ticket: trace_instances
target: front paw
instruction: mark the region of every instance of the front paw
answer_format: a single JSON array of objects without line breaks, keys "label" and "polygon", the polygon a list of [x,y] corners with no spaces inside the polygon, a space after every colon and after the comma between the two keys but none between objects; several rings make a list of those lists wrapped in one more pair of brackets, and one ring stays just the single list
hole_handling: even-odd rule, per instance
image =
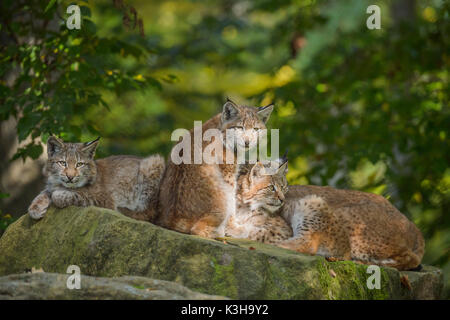
[{"label": "front paw", "polygon": [[52,192],[51,199],[52,203],[58,208],[64,208],[71,205],[72,204],[73,194],[72,192],[64,190],[57,190]]},{"label": "front paw", "polygon": [[33,201],[29,208],[28,207],[28,212],[31,218],[38,220],[42,218],[45,214],[50,204],[50,199],[47,197],[42,197]]}]

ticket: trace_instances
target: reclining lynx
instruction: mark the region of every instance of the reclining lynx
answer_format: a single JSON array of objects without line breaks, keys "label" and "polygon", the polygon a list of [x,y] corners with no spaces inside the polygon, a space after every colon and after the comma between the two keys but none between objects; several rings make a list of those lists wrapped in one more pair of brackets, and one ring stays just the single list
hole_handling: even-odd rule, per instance
[{"label": "reclining lynx", "polygon": [[308,186],[295,185],[289,187],[284,206],[280,210],[281,215],[292,225],[294,237],[277,245],[305,253],[315,254],[347,260],[351,259],[366,264],[374,264],[393,267],[402,270],[415,269],[420,263],[424,253],[424,239],[419,229],[400,212],[387,200],[379,195],[351,190],[341,190],[330,187]]},{"label": "reclining lynx", "polygon": [[[226,139],[227,133],[235,139],[238,148],[249,148],[257,143],[258,135],[257,130],[266,128],[265,124],[268,119],[274,105],[258,108],[243,106],[239,106],[231,101],[227,101],[223,107],[223,111],[203,124],[201,131],[205,132],[209,129],[218,129],[222,134],[222,139],[215,139],[211,142],[202,141],[202,150],[211,145],[216,146],[215,150],[222,153],[222,159],[226,159],[227,150],[233,157],[233,162],[220,164],[216,162],[212,164],[204,162],[200,164],[174,164],[170,158],[161,184],[159,202],[159,216],[155,223],[161,226],[181,232],[199,235],[205,237],[212,237],[223,236],[226,224],[229,217],[235,213],[235,191],[238,167],[237,163],[236,146]],[[193,154],[195,148],[193,140],[191,149]],[[190,130],[191,136],[194,130]]]},{"label": "reclining lynx", "polygon": [[[352,260],[366,264],[374,264],[393,267],[402,270],[415,269],[420,263],[424,253],[424,239],[419,229],[391,204],[384,198],[379,195],[351,190],[341,190],[329,187],[293,185],[288,188],[281,188],[284,198],[277,192],[265,193],[266,201],[258,201],[259,195],[257,191],[246,193],[244,187],[241,191],[247,202],[257,204],[252,209],[274,212],[278,203],[278,213],[287,222],[288,226],[280,224],[272,228],[272,238],[265,242],[274,243],[278,246],[304,253],[315,254],[327,257],[345,260]],[[291,230],[288,225],[292,226],[293,237],[280,241],[280,237],[273,237],[273,234],[288,234]],[[248,225],[247,229],[255,228]],[[252,217],[252,212],[247,214]]]},{"label": "reclining lynx", "polygon": [[150,220],[155,216],[159,185],[165,166],[164,159],[158,155],[148,157],[143,159],[133,156],[112,156],[102,159],[94,160],[95,151],[98,143],[98,139],[87,143],[67,143],[51,135],[47,143],[48,160],[44,171],[48,177],[46,188],[33,200],[28,210],[31,217],[38,220],[43,217],[51,203],[60,208],[72,205],[79,206],[86,206],[93,205],[120,211],[129,216],[141,220]]}]

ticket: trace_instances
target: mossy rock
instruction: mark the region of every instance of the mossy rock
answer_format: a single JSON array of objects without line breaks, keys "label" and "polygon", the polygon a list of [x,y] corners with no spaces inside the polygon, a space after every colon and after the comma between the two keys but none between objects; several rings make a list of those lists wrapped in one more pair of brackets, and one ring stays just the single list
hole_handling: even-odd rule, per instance
[{"label": "mossy rock", "polygon": [[[133,220],[115,211],[94,207],[81,208],[71,207],[61,210],[50,208],[43,220],[34,221],[26,214],[11,225],[0,239],[0,276],[25,272],[33,267],[47,272],[65,273],[69,265],[78,265],[83,275],[102,277],[118,277],[127,275],[140,276],[176,282],[201,293],[244,299],[438,299],[442,293],[443,276],[440,270],[426,265],[421,272],[400,272],[391,268],[381,268],[381,289],[371,289],[367,288],[367,279],[372,275],[366,272],[368,266],[347,262],[329,262],[318,256],[310,256],[264,244],[245,240],[227,239],[222,241],[205,239],[164,229],[149,223]],[[406,275],[409,279],[411,288],[400,279]]]},{"label": "mossy rock", "polygon": [[210,295],[195,292],[179,284],[168,281],[151,279],[143,277],[131,276],[127,276],[115,278],[109,278],[85,276],[80,276],[80,289],[70,289],[66,286],[70,276],[66,274],[45,273],[27,273],[17,274],[0,277],[0,300],[94,300],[110,300],[114,299],[127,300],[220,300],[226,299],[225,297]]}]

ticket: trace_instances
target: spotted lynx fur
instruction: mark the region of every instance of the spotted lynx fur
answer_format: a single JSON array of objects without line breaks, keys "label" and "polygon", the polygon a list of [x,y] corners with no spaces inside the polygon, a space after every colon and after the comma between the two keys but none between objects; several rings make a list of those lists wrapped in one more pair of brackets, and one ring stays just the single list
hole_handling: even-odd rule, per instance
[{"label": "spotted lynx fur", "polygon": [[420,263],[424,253],[424,240],[420,230],[387,200],[379,195],[351,190],[341,190],[330,187],[308,186],[296,186],[289,186],[289,190],[285,196],[285,203],[279,212],[286,221],[291,224],[294,234],[292,238],[277,245],[305,253],[318,254],[323,256],[346,260],[352,260],[367,264],[373,264],[392,267],[402,270],[415,269]]},{"label": "spotted lynx fur", "polygon": [[[247,203],[252,203],[252,209],[257,211],[264,210],[268,212],[276,211],[279,216],[283,218],[287,225],[279,224],[275,226],[266,219],[266,226],[270,225],[271,233],[265,233],[273,236],[270,240],[265,242],[273,243],[281,247],[304,253],[320,255],[341,260],[352,260],[362,263],[394,267],[400,270],[406,270],[416,268],[420,263],[424,253],[424,240],[420,230],[388,201],[379,195],[351,190],[341,190],[330,187],[292,185],[288,187],[282,188],[283,196],[276,192],[264,193],[265,200],[260,200],[261,196],[251,187],[247,193],[244,184],[240,192]],[[285,235],[292,230],[293,236],[281,239],[273,234]],[[247,217],[253,217],[252,211],[247,210]],[[257,223],[264,224],[264,220]],[[237,236],[231,232],[230,236]],[[242,179],[246,179],[245,174]]]},{"label": "spotted lynx fur", "polygon": [[156,213],[159,184],[165,168],[164,159],[158,155],[151,156],[143,159],[135,156],[113,156],[97,160],[93,160],[99,139],[86,143],[67,143],[51,135],[47,142],[48,158],[45,171],[48,178],[46,187],[32,202],[28,210],[31,217],[38,220],[44,216],[50,203],[61,209],[70,205],[81,206],[87,206],[92,205],[117,210],[133,218],[141,220],[152,220]]}]

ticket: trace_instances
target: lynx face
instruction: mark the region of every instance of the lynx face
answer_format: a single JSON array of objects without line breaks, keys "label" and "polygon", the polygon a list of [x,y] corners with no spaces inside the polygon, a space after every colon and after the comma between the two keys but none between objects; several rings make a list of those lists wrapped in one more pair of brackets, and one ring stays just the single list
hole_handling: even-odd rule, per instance
[{"label": "lynx face", "polygon": [[268,175],[264,166],[259,162],[254,165],[249,174],[248,183],[244,184],[243,183],[242,198],[244,202],[250,205],[251,210],[263,210],[272,215],[273,215],[281,208],[284,203],[285,198],[284,196],[288,190],[288,184],[285,176],[287,168],[287,162],[281,165],[275,173],[276,174]]},{"label": "lynx face", "polygon": [[48,140],[47,144],[48,152],[48,158],[46,170],[48,175],[48,181],[50,184],[62,186],[69,188],[79,188],[94,181],[96,177],[96,165],[93,158],[94,158],[96,148],[98,143],[98,139],[94,141],[85,143],[66,143],[52,136]]},{"label": "lynx face", "polygon": [[258,108],[243,106],[239,106],[229,100],[224,104],[221,119],[221,127],[220,129],[227,148],[233,150],[239,148],[242,150],[247,150],[256,146],[258,141],[258,131],[266,128],[265,122],[266,123],[273,109],[273,105],[271,104],[267,106]]}]

